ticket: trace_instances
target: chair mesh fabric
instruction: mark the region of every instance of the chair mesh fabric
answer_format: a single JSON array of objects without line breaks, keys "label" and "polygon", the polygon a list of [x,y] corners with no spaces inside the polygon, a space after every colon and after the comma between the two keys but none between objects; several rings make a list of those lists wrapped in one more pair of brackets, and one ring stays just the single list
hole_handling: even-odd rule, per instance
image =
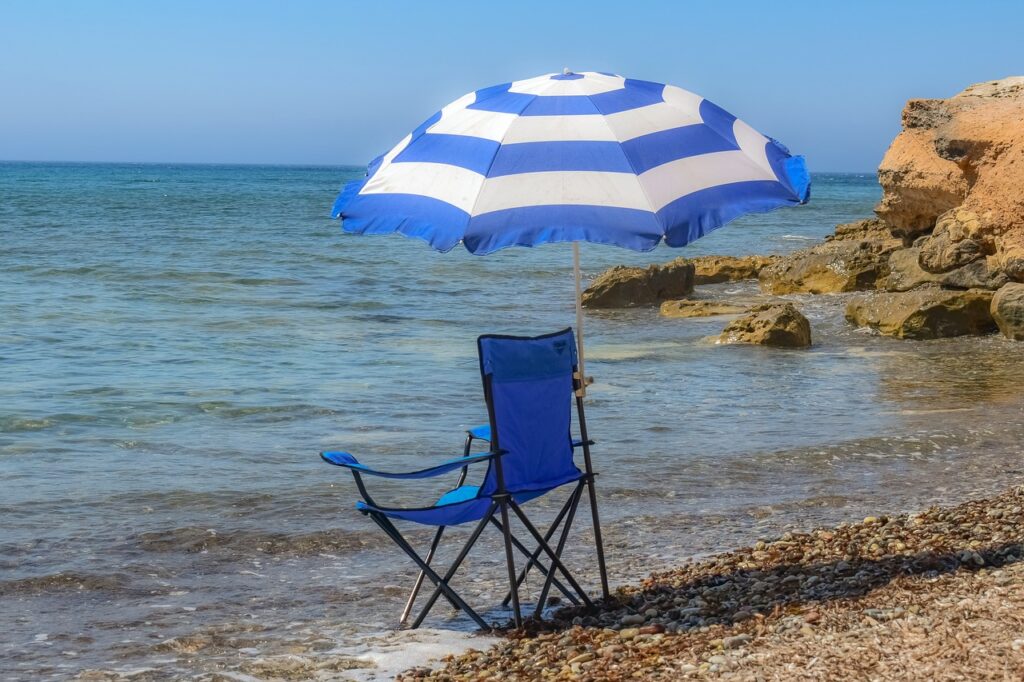
[{"label": "chair mesh fabric", "polygon": [[[572,329],[567,329],[558,333],[537,337],[482,336],[478,339],[481,367],[491,418],[492,445],[506,452],[501,459],[506,489],[511,492],[547,490],[578,479],[582,474],[573,461],[571,418],[573,390],[573,373],[576,367],[576,348]],[[480,489],[480,496],[493,495],[498,488],[496,467],[491,463]]]}]

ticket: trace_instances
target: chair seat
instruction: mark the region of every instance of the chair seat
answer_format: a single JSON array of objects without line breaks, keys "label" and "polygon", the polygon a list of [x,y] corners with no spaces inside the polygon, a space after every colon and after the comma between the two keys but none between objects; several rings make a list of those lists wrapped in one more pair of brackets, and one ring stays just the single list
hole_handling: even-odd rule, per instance
[{"label": "chair seat", "polygon": [[479,490],[479,486],[473,485],[464,485],[448,492],[441,496],[434,505],[436,507],[462,502],[476,497]]},{"label": "chair seat", "polygon": [[[488,496],[478,497],[479,486],[465,485],[445,493],[431,507],[415,508],[390,508],[371,505],[361,500],[356,502],[355,508],[364,512],[377,512],[391,518],[401,519],[426,525],[457,525],[482,518],[491,506],[492,498]],[[578,470],[574,474],[551,482],[541,489],[519,492],[512,495],[516,502],[523,503],[541,496],[557,487],[576,481],[583,476],[583,472]]]}]

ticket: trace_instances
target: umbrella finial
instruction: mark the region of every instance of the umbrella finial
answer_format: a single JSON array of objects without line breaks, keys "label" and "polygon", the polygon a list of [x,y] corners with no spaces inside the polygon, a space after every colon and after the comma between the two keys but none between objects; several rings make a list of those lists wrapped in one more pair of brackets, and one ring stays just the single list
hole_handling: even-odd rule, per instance
[{"label": "umbrella finial", "polygon": [[573,75],[573,74],[572,70],[567,67],[563,67],[562,75],[568,76],[569,75]]}]

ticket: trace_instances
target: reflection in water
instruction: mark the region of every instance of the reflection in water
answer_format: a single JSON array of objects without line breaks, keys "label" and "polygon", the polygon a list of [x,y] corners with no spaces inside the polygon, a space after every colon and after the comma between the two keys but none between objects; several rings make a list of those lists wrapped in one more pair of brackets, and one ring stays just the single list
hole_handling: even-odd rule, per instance
[{"label": "reflection in water", "polygon": [[1024,356],[1013,342],[997,336],[980,339],[946,340],[920,343],[879,359],[879,398],[899,404],[908,410],[928,410],[985,409],[990,405],[1018,405],[1024,402]]}]

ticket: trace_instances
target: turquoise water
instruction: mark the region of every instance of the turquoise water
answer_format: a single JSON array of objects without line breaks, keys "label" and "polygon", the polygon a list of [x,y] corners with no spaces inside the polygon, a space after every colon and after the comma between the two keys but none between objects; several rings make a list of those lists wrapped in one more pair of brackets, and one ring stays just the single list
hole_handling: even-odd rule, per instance
[{"label": "turquoise water", "polygon": [[[484,420],[474,340],[481,332],[544,333],[573,323],[571,252],[566,245],[504,251],[482,259],[460,251],[438,255],[414,239],[345,236],[326,215],[339,185],[359,172],[344,168],[0,163],[0,169],[0,573],[0,674],[66,676],[79,669],[149,666],[194,673],[245,648],[273,652],[288,642],[349,638],[392,624],[412,572],[351,507],[355,492],[344,472],[320,464],[317,451],[341,446],[384,468],[418,467],[459,452],[461,430]],[[588,372],[596,377],[587,405],[599,466],[613,578],[624,582],[679,556],[708,551],[783,529],[924,504],[956,494],[989,490],[1020,476],[1022,354],[1012,344],[996,337],[909,344],[849,329],[842,320],[843,296],[793,297],[814,327],[816,346],[806,353],[716,346],[705,341],[724,326],[723,319],[665,320],[649,309],[587,313]],[[584,245],[583,264],[588,277],[617,263],[640,264],[702,254],[782,253],[808,245],[844,222],[869,215],[880,191],[871,175],[819,175],[810,205],[742,219],[685,249],[640,254]],[[236,633],[196,661],[159,643],[174,636],[211,631]],[[756,284],[707,286],[705,295],[753,294]],[[437,491],[383,486],[397,503]],[[502,575],[487,552],[474,566],[496,580]],[[473,588],[484,601],[498,588],[486,580]],[[465,628],[441,616],[434,624]]]}]

